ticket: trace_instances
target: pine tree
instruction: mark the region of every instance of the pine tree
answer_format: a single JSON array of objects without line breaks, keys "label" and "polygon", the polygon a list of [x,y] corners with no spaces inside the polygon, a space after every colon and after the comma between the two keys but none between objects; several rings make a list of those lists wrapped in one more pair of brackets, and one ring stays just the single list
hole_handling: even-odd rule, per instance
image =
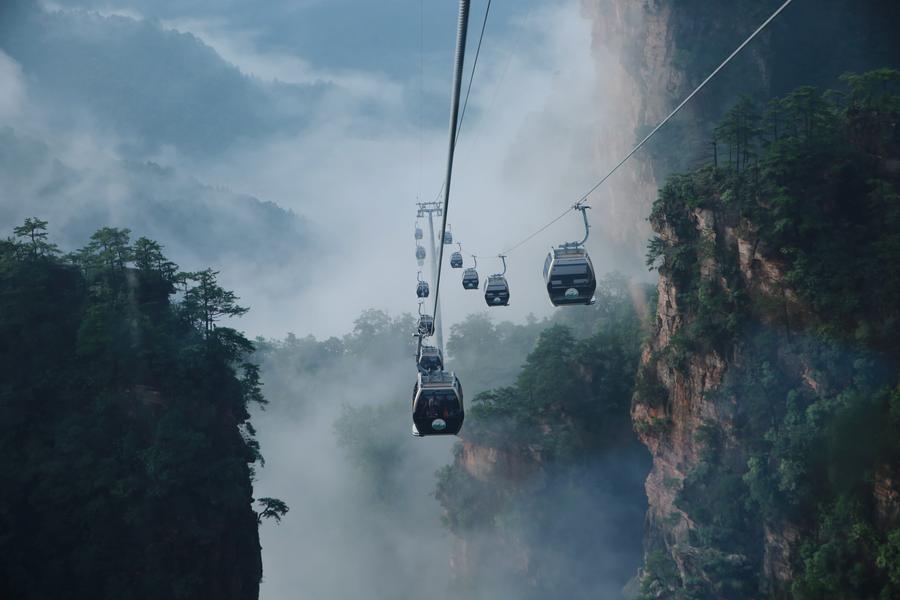
[{"label": "pine tree", "polygon": [[187,273],[183,275],[188,285],[182,304],[183,313],[189,321],[200,327],[207,339],[212,338],[216,328],[215,323],[226,317],[237,317],[246,314],[250,308],[237,305],[238,298],[233,291],[228,291],[218,285],[217,278],[219,272],[208,268],[202,271]]},{"label": "pine tree", "polygon": [[29,257],[36,258],[45,258],[59,254],[59,250],[57,245],[48,242],[48,235],[47,228],[48,222],[35,217],[30,217],[25,219],[24,224],[14,228],[14,236],[25,241],[20,243],[22,248]]}]

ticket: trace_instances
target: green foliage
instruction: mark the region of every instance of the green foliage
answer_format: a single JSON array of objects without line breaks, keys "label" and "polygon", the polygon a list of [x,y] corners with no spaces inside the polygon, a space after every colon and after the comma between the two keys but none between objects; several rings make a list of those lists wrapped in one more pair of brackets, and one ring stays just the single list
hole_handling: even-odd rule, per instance
[{"label": "green foliage", "polygon": [[206,269],[202,271],[184,274],[184,279],[188,284],[180,307],[183,315],[194,326],[202,330],[206,338],[213,335],[216,329],[215,323],[225,317],[234,318],[245,314],[250,309],[237,305],[238,299],[234,292],[226,290],[219,286],[217,282],[218,272],[211,269]]},{"label": "green foliage", "polygon": [[[900,181],[886,174],[879,156],[897,156],[900,143],[893,124],[900,115],[899,72],[885,69],[866,74],[844,76],[850,87],[848,94],[825,94],[806,86],[769,103],[768,126],[760,127],[750,99],[741,99],[719,128],[722,140],[735,148],[727,166],[701,169],[692,174],[673,176],[663,189],[650,217],[655,227],[668,235],[651,239],[648,248],[647,265],[656,265],[675,282],[682,313],[692,315],[679,340],[693,353],[724,347],[740,330],[747,315],[754,311],[737,270],[736,259],[725,247],[720,233],[712,239],[698,227],[699,211],[710,208],[717,219],[735,225],[752,223],[759,248],[785,270],[784,284],[797,293],[819,327],[886,351],[900,335],[900,324],[891,313],[900,289],[900,281],[894,269],[886,269],[900,254]],[[760,313],[784,312],[779,318],[788,318],[785,304],[772,297],[752,299]],[[703,266],[714,259],[717,271],[711,274]],[[877,320],[887,326],[869,327],[864,323]]]},{"label": "green foliage", "polygon": [[655,550],[646,556],[641,579],[639,600],[653,600],[657,599],[674,600],[684,598],[683,586],[676,564],[669,554],[661,550]]},{"label": "green foliage", "polygon": [[850,91],[847,97],[849,106],[856,109],[865,110],[869,109],[895,111],[900,109],[898,98],[900,94],[900,72],[891,68],[882,68],[860,74],[850,73],[845,74],[840,78],[850,86]]},{"label": "green foliage", "polygon": [[[633,534],[643,519],[642,479],[648,467],[647,454],[634,437],[629,414],[643,331],[642,318],[634,309],[625,278],[613,275],[597,287],[598,305],[571,319],[589,332],[578,338],[565,321],[545,323],[514,384],[479,393],[467,408],[466,423],[462,434],[472,455],[438,471],[437,497],[443,506],[446,525],[454,532],[477,541],[479,532],[490,529],[492,539],[514,539],[534,551],[536,590],[522,586],[519,597],[590,597],[586,580],[605,587],[622,578],[639,561],[639,540]],[[480,461],[481,453],[496,454],[496,468],[485,474],[470,471],[466,463]],[[478,348],[477,340],[459,337],[457,348]],[[610,550],[609,539],[629,540]],[[482,347],[495,347],[489,336],[485,336]],[[491,333],[488,321],[479,331]]]},{"label": "green foliage", "polygon": [[257,513],[257,522],[261,523],[263,519],[274,518],[278,524],[289,511],[289,507],[280,499],[268,497],[258,498],[257,502],[260,506],[261,510]]},{"label": "green foliage", "polygon": [[[789,592],[796,598],[892,598],[899,594],[893,560],[897,546],[896,524],[878,516],[872,502],[874,481],[895,469],[900,458],[897,363],[900,358],[900,315],[896,307],[900,281],[895,265],[900,261],[900,179],[884,165],[900,157],[896,123],[900,113],[900,72],[886,69],[843,78],[850,90],[838,93],[803,87],[771,103],[760,118],[749,99],[742,99],[718,129],[719,141],[729,146],[729,160],[687,175],[672,176],[654,206],[651,222],[666,234],[649,242],[648,261],[674,282],[682,323],[668,347],[652,358],[682,372],[695,354],[714,351],[731,360],[722,384],[706,398],[717,410],[720,425],[704,424],[695,441],[702,451],[677,493],[676,504],[692,518],[693,573],[704,574],[695,581],[666,581],[666,564],[647,569],[647,583],[666,597],[758,597],[761,574],[763,527],[790,523],[800,532],[793,559],[796,577]],[[737,270],[737,253],[721,233],[729,226],[782,274],[764,289]],[[714,244],[701,223],[716,219]],[[655,399],[652,380],[638,382]]]},{"label": "green foliage", "polygon": [[447,353],[453,369],[466,375],[466,390],[474,395],[492,388],[513,384],[521,368],[522,358],[532,350],[539,334],[548,324],[531,317],[526,324],[519,325],[507,322],[495,323],[487,313],[470,314],[465,320],[451,326],[450,334],[447,344]]},{"label": "green foliage", "polygon": [[467,415],[466,438],[489,444],[508,444],[532,446],[551,456],[569,457],[588,448],[594,451],[596,444],[621,443],[623,430],[627,433],[628,409],[633,388],[641,338],[641,324],[621,279],[613,279],[598,288],[598,310],[606,314],[597,319],[597,332],[591,336],[577,341],[569,327],[559,324],[551,325],[543,330],[513,386],[495,389],[476,396]]},{"label": "green foliage", "polygon": [[[724,118],[715,130],[716,141],[726,144],[728,149],[728,158],[727,169],[733,169],[737,174],[749,168],[752,160],[756,157],[756,141],[760,131],[759,126],[761,118],[752,99],[745,95],[726,113]],[[714,159],[718,164],[718,154]]]},{"label": "green foliage", "polygon": [[436,473],[435,497],[446,507],[453,507],[453,510],[444,510],[443,520],[448,529],[458,535],[468,531],[485,532],[493,527],[496,514],[501,508],[505,499],[503,491],[488,483],[477,479],[464,470],[447,464]]},{"label": "green foliage", "polygon": [[59,253],[58,247],[54,244],[48,243],[48,235],[47,228],[48,222],[34,217],[25,218],[23,225],[14,228],[14,236],[22,241],[17,242],[22,250],[33,259],[40,258],[46,258]]},{"label": "green foliage", "polygon": [[[4,480],[0,493],[0,551],[6,557],[0,571],[0,596],[14,598],[79,597],[166,598],[226,597],[238,588],[255,595],[261,573],[256,516],[252,507],[252,465],[261,458],[247,409],[249,402],[264,403],[257,368],[246,360],[252,346],[239,332],[214,325],[218,315],[243,313],[207,270],[198,287],[187,289],[183,303],[173,303],[178,267],[166,260],[158,243],[142,239],[132,246],[126,229],[104,228],[92,236],[88,245],[64,260],[46,237],[46,222],[32,218],[15,230],[17,238],[0,245],[0,467]],[[288,510],[282,501],[265,497],[259,517],[280,519]],[[205,318],[187,317],[207,298]]]},{"label": "green foliage", "polygon": [[878,569],[885,571],[890,583],[890,588],[895,594],[900,591],[900,529],[895,529],[888,534],[886,542],[879,547],[876,561],[876,565]]}]

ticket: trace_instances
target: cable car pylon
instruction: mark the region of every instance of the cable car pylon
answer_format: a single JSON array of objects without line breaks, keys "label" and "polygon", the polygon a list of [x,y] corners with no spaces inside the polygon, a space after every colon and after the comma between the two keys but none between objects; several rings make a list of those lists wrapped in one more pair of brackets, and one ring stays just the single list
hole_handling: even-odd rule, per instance
[{"label": "cable car pylon", "polygon": [[[439,271],[439,254],[437,249],[434,225],[434,216],[442,217],[444,214],[443,206],[438,202],[420,202],[416,204],[418,208],[417,215],[419,219],[427,216],[429,231],[429,241],[431,248],[431,273],[434,278]],[[433,314],[433,330],[432,334],[436,336],[437,347],[443,351],[443,331],[440,322],[440,305],[438,296],[435,295]],[[443,248],[443,242],[439,247]]]}]

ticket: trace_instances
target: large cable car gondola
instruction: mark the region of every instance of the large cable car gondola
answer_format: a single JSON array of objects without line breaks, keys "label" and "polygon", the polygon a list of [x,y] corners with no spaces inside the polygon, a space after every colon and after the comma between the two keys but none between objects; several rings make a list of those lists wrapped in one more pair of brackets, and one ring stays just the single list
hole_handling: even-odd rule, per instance
[{"label": "large cable car gondola", "polygon": [[550,300],[554,306],[573,305],[587,305],[595,303],[593,296],[596,289],[596,278],[591,260],[584,246],[589,234],[589,225],[586,214],[587,206],[580,205],[575,208],[582,212],[585,228],[585,237],[579,242],[566,243],[551,249],[545,261],[543,272],[545,282]]},{"label": "large cable car gondola", "polygon": [[479,286],[479,276],[477,270],[477,258],[473,256],[474,266],[470,268],[466,268],[462,277],[462,284],[464,289],[469,290],[477,290]]},{"label": "large cable car gondola", "polygon": [[429,295],[429,285],[427,281],[422,280],[420,276],[421,272],[419,272],[419,279],[417,285],[416,291],[417,297],[422,298],[427,298]]},{"label": "large cable car gondola", "polygon": [[459,380],[454,373],[440,370],[432,373],[419,373],[413,390],[412,401],[413,424],[412,430],[413,436],[422,437],[436,435],[456,435],[460,430],[464,420],[464,411],[463,392]]},{"label": "large cable car gondola", "polygon": [[500,306],[508,306],[510,297],[510,291],[505,275],[507,269],[505,258],[502,254],[499,258],[503,261],[503,272],[496,274],[490,275],[485,282],[485,299],[486,303],[489,307]]},{"label": "large cable car gondola", "polygon": [[463,264],[463,257],[461,251],[461,243],[457,242],[458,247],[458,251],[454,251],[451,255],[450,260],[450,266],[455,269],[462,268]]}]

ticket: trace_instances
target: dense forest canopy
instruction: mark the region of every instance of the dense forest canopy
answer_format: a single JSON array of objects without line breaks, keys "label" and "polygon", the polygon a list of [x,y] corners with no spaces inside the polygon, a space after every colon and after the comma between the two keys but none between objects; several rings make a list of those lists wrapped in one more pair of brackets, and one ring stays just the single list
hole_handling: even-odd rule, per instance
[{"label": "dense forest canopy", "polygon": [[252,508],[253,465],[262,460],[248,410],[249,404],[264,404],[257,366],[247,360],[254,347],[241,333],[218,322],[247,312],[233,293],[218,286],[214,271],[183,272],[165,257],[158,243],[142,237],[132,243],[128,229],[99,229],[83,248],[65,255],[49,238],[45,221],[30,217],[0,246],[0,468],[4,483],[0,492],[0,549],[5,557],[0,572],[0,596],[11,598],[81,597],[152,598],[256,598],[261,573],[257,518],[281,517],[288,509],[279,499],[261,498],[258,515]]},{"label": "dense forest canopy", "polygon": [[[669,178],[650,216],[660,236],[650,242],[648,262],[674,283],[677,303],[686,320],[670,342],[649,363],[682,373],[697,356],[721,355],[731,366],[710,400],[732,415],[726,420],[709,420],[698,429],[699,460],[682,483],[674,482],[677,506],[694,521],[690,542],[697,553],[695,570],[707,575],[686,580],[661,545],[649,555],[642,589],[646,598],[755,598],[769,585],[762,571],[764,534],[788,527],[797,547],[788,594],[795,598],[891,598],[900,593],[897,562],[900,528],[895,509],[880,499],[876,488],[896,476],[900,451],[897,435],[900,413],[898,280],[896,266],[900,257],[900,72],[888,69],[844,76],[842,88],[828,92],[805,86],[763,105],[749,97],[741,98],[716,129],[716,152],[709,167]],[[723,239],[730,235],[755,240],[752,249],[735,253]],[[657,387],[642,393],[641,402],[663,407],[667,401]],[[654,371],[650,367],[641,373],[653,387]]]},{"label": "dense forest canopy", "polygon": [[[640,562],[640,541],[631,534],[640,529],[645,508],[642,482],[648,468],[648,456],[632,434],[629,407],[644,330],[644,317],[633,306],[626,279],[611,275],[598,287],[598,305],[581,313],[581,339],[564,323],[545,324],[511,385],[482,392],[472,402],[454,463],[439,470],[436,495],[444,508],[444,520],[450,531],[468,541],[468,564],[460,583],[471,598],[490,598],[500,594],[521,598],[544,598],[557,595],[573,599],[617,594],[632,576]],[[454,347],[471,349],[477,346],[479,338],[456,337]],[[485,453],[496,458],[473,469]],[[489,351],[495,344],[494,338],[479,347]],[[477,359],[492,363],[484,353],[476,353]]]}]

